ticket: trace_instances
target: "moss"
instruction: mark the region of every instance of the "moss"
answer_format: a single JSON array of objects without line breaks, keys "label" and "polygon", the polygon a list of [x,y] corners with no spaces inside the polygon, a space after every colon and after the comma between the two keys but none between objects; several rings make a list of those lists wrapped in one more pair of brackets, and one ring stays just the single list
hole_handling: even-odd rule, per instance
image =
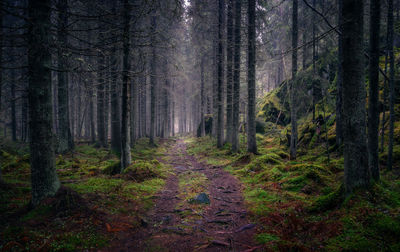
[{"label": "moss", "polygon": [[339,188],[325,195],[319,196],[313,203],[310,209],[312,211],[325,211],[330,210],[336,207],[340,206],[344,199],[344,187],[342,184]]},{"label": "moss", "polygon": [[107,166],[102,171],[103,174],[109,175],[113,175],[117,174],[120,168],[120,165],[121,167],[120,161],[115,161],[113,162]]},{"label": "moss", "polygon": [[[398,167],[398,164],[400,164],[400,145],[397,145],[393,146],[393,165],[396,167]],[[387,164],[388,152],[386,147],[385,150],[385,151],[379,154],[379,158],[381,163],[386,165]]]},{"label": "moss", "polygon": [[124,182],[124,180],[120,179],[114,179],[106,177],[93,177],[95,178],[90,178],[86,181],[82,183],[76,184],[69,184],[69,188],[70,187],[78,192],[83,193],[108,193],[117,192],[121,190]]},{"label": "moss", "polygon": [[147,179],[158,177],[164,177],[163,167],[162,167],[161,163],[156,160],[147,161],[141,160],[137,161],[136,161],[131,165],[125,169],[124,168],[123,174],[127,176],[130,179],[134,180],[138,182],[141,182]]},{"label": "moss", "polygon": [[74,232],[68,232],[61,235],[51,244],[51,251],[75,251],[79,250],[98,249],[103,247],[107,245],[107,241],[106,238],[95,230],[90,230],[88,231],[84,231],[76,233]]},{"label": "moss", "polygon": [[261,233],[256,235],[256,241],[261,244],[264,244],[276,241],[279,241],[279,237],[278,237],[275,235],[268,233]]}]

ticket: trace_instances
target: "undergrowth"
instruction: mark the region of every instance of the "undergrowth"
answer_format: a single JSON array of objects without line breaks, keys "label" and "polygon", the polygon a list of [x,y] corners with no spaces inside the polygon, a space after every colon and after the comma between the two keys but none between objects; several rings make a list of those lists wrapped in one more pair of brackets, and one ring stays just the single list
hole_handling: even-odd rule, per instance
[{"label": "undergrowth", "polygon": [[[30,195],[30,179],[29,148],[24,144],[19,144],[1,140],[0,151],[0,162],[3,178],[8,186],[0,189],[0,223],[2,227],[0,234],[0,250],[7,251],[35,251],[39,250],[62,251],[92,250],[106,246],[113,237],[115,232],[119,232],[138,227],[141,223],[141,216],[152,207],[155,194],[164,186],[166,177],[171,173],[170,168],[157,160],[169,145],[171,141],[166,141],[155,147],[148,146],[146,139],[140,139],[132,150],[132,165],[126,169],[123,174],[111,175],[108,171],[119,164],[119,157],[107,149],[97,148],[91,145],[78,144],[72,153],[56,156],[56,168],[61,182],[67,192],[71,191],[52,203],[48,202],[34,209],[29,209]],[[66,211],[62,205],[77,205]]]},{"label": "undergrowth", "polygon": [[[304,138],[304,146],[300,145],[299,155],[296,161],[289,160],[285,143],[275,135],[257,135],[259,155],[248,154],[243,151],[236,154],[231,154],[229,144],[217,150],[215,140],[210,137],[185,139],[188,144],[188,152],[208,164],[221,166],[234,175],[244,184],[243,194],[247,205],[251,212],[254,222],[260,223],[259,232],[255,239],[268,250],[291,251],[296,250],[305,251],[309,250],[350,251],[358,250],[365,251],[398,251],[400,247],[399,233],[400,229],[400,180],[396,173],[383,171],[381,181],[368,190],[358,191],[345,199],[342,183],[343,179],[343,158],[338,152],[331,149],[328,159],[324,138],[311,140],[315,132],[311,134],[310,126],[300,127],[307,136],[299,135]],[[241,136],[242,150],[245,150],[245,138]]]}]

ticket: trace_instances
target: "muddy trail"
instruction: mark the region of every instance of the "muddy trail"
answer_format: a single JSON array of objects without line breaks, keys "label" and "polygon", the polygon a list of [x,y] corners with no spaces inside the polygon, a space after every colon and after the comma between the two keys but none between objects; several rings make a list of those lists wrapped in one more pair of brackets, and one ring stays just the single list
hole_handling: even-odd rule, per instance
[{"label": "muddy trail", "polygon": [[[141,228],[131,233],[122,233],[114,241],[110,248],[104,251],[256,251],[257,247],[252,240],[255,233],[255,225],[251,223],[248,217],[241,192],[241,185],[234,177],[220,167],[215,167],[198,162],[196,158],[186,153],[186,145],[183,140],[179,138],[168,150],[160,161],[173,167],[173,174],[169,176],[163,189],[157,194],[153,209],[142,219]],[[196,187],[206,194],[206,197],[196,197],[203,193],[196,192],[193,202],[186,197],[190,191],[191,180],[187,184],[189,188],[182,187],[182,180],[194,175],[205,180]]]}]

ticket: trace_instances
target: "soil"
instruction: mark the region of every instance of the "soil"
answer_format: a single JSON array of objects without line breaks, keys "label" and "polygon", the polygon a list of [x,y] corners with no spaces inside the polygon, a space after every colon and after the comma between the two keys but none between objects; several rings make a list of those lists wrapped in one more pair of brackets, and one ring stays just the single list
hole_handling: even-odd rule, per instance
[{"label": "soil", "polygon": [[[216,167],[202,163],[186,152],[186,145],[183,140],[177,140],[160,161],[172,166],[175,172],[166,181],[165,187],[156,196],[154,208],[141,219],[141,227],[135,230],[120,232],[109,247],[101,251],[254,251],[258,249],[253,239],[257,227],[249,219],[241,192],[241,185],[237,179],[220,167]],[[178,175],[190,170],[202,173],[206,176],[208,181],[206,190],[211,203],[205,206],[203,211],[194,220],[185,218],[184,212],[193,210],[189,208],[180,209],[188,205],[180,197]]]}]

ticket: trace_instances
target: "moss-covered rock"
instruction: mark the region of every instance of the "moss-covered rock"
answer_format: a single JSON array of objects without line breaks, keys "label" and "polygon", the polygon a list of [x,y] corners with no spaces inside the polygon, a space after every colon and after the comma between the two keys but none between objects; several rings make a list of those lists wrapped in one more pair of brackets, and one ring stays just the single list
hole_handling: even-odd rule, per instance
[{"label": "moss-covered rock", "polygon": [[160,163],[156,160],[152,160],[150,161],[137,161],[125,169],[123,170],[123,174],[128,178],[134,180],[138,182],[141,182],[145,180],[157,177],[163,177],[162,167]]}]

